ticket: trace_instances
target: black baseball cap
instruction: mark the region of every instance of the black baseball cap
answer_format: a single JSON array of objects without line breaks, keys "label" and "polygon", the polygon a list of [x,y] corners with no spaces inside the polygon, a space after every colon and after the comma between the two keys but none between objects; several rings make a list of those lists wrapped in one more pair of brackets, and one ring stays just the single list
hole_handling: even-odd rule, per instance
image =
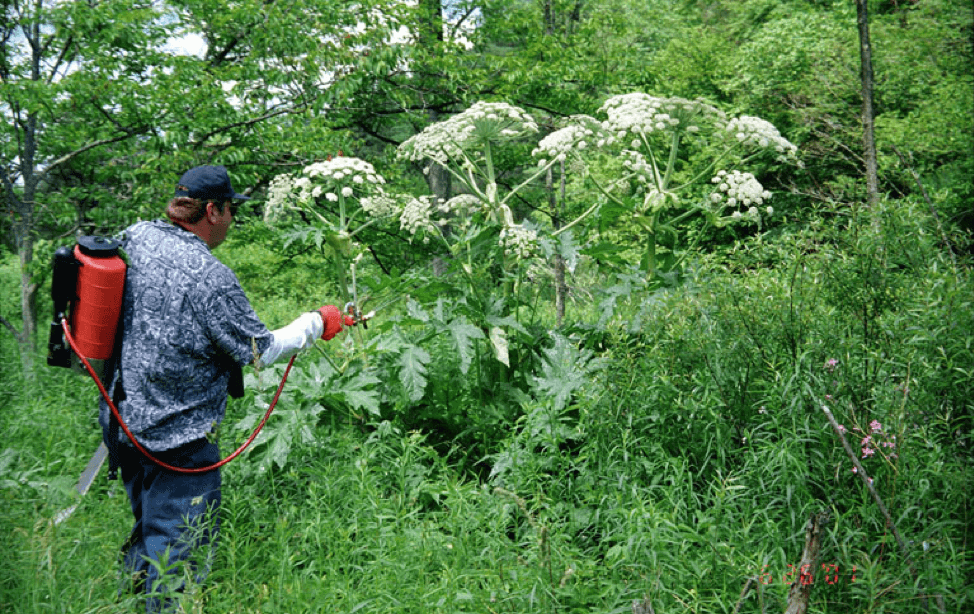
[{"label": "black baseball cap", "polygon": [[183,174],[176,187],[175,196],[180,197],[187,197],[202,200],[209,200],[221,202],[234,199],[246,200],[251,198],[233,191],[226,167],[222,166],[203,165],[192,168]]}]

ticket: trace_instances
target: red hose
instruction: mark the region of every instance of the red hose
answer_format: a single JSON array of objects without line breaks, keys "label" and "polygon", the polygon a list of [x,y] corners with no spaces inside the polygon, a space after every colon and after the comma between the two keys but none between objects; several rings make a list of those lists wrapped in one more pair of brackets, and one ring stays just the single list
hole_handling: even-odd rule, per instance
[{"label": "red hose", "polygon": [[140,444],[122,419],[117,408],[111,399],[103,384],[86,358],[79,353],[74,339],[70,332],[70,328],[66,318],[61,318],[65,337],[72,349],[76,353],[95,382],[114,416],[125,433],[137,449],[151,461],[166,469],[179,473],[190,474],[205,473],[216,469],[228,463],[244,451],[252,442],[264,426],[278,401],[296,356],[292,356],[286,368],[273,399],[263,418],[249,438],[235,451],[223,459],[211,465],[197,468],[187,468],[170,465],[156,458]]}]

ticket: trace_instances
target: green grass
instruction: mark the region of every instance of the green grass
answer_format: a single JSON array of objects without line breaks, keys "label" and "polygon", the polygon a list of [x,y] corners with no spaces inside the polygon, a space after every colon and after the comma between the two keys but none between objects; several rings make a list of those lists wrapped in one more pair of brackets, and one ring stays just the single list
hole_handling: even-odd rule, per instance
[{"label": "green grass", "polygon": [[[475,368],[462,377],[448,343],[430,343],[429,394],[416,403],[383,395],[381,416],[360,419],[341,407],[307,413],[310,439],[293,438],[285,466],[268,463],[260,446],[225,469],[221,538],[208,582],[186,593],[184,612],[242,613],[365,612],[373,613],[632,612],[632,601],[650,597],[656,612],[733,612],[749,579],[756,579],[739,612],[783,612],[811,514],[830,512],[809,611],[817,614],[938,612],[961,612],[971,607],[972,458],[974,287],[969,268],[956,268],[921,239],[897,249],[915,257],[879,271],[868,239],[836,233],[825,242],[812,235],[753,245],[712,264],[702,259],[684,285],[668,291],[619,295],[613,315],[600,327],[600,282],[592,275],[592,299],[574,305],[576,342],[548,355],[550,342],[522,347],[521,389],[478,402]],[[117,597],[117,554],[132,522],[122,486],[102,480],[79,502],[70,490],[98,442],[94,386],[80,375],[44,367],[29,381],[12,368],[3,370],[0,459],[0,613],[132,612],[134,600]],[[229,242],[218,254],[237,271],[262,316],[279,326],[303,308],[310,288],[327,296],[328,275],[318,275],[310,255],[290,267],[256,241]],[[863,460],[901,534],[912,544],[907,562],[819,409],[824,402],[848,428],[878,420],[897,441],[896,458]],[[289,411],[311,411],[316,401],[292,389]],[[231,406],[231,424],[254,410],[251,394]],[[343,346],[327,345],[334,364],[358,364]],[[9,336],[0,341],[5,365],[20,365]],[[571,385],[570,402],[557,404],[542,392]],[[70,520],[53,527],[54,514],[73,503],[80,503]],[[852,295],[841,291],[866,279],[874,286]],[[322,358],[307,353],[297,363],[304,370]],[[3,283],[10,284],[11,267],[3,266]]]}]

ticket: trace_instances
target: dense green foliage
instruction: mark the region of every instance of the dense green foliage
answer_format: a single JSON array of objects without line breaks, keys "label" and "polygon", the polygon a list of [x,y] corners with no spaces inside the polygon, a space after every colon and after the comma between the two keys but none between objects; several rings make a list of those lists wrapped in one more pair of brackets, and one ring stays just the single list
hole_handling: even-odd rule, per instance
[{"label": "dense green foliage", "polygon": [[[920,209],[903,204],[886,209],[883,236],[830,224],[776,240],[765,236],[719,259],[699,259],[685,285],[647,294],[636,279],[615,296],[614,317],[592,302],[570,332],[554,333],[521,350],[517,380],[500,387],[472,362],[487,360],[456,323],[463,317],[447,305],[427,312],[417,305],[377,326],[366,352],[329,346],[329,358],[304,355],[268,434],[249,456],[228,468],[223,536],[212,580],[187,602],[187,611],[443,611],[628,611],[628,602],[650,596],[657,611],[731,611],[748,577],[768,582],[746,598],[743,611],[781,611],[802,548],[802,528],[811,513],[826,509],[832,515],[820,560],[837,568],[816,569],[812,612],[920,612],[920,595],[941,595],[949,612],[969,606],[971,512],[969,502],[974,311],[970,272],[954,267],[930,239],[932,222]],[[74,373],[41,372],[42,391],[7,375],[3,391],[17,411],[4,412],[4,536],[3,592],[6,611],[115,611],[114,559],[129,511],[121,489],[100,482],[68,522],[53,528],[49,519],[74,499],[68,489],[98,440],[91,416],[92,387]],[[911,548],[912,573],[819,408],[826,403],[851,433],[876,419],[896,446],[862,461]],[[280,369],[252,378],[250,394],[232,406],[226,440],[239,441],[253,422],[255,396],[266,399]],[[256,272],[243,281],[269,321],[279,318],[279,280]],[[253,243],[234,241],[222,255],[240,271],[273,254]],[[877,260],[877,248],[896,255],[894,264]]]},{"label": "dense green foliage", "polygon": [[[809,517],[829,513],[811,585],[810,613],[964,612],[973,608],[974,288],[970,263],[974,164],[974,24],[968,1],[871,2],[882,201],[878,210],[866,210],[864,192],[855,8],[852,3],[803,0],[470,0],[445,7],[444,24],[464,39],[435,36],[424,0],[416,12],[393,2],[358,4],[182,1],[169,3],[41,2],[38,15],[16,2],[3,3],[0,99],[4,217],[0,265],[0,321],[12,332],[23,326],[22,295],[36,283],[39,313],[49,313],[48,253],[76,228],[103,233],[160,210],[180,169],[195,163],[226,163],[237,186],[257,189],[218,256],[235,270],[262,319],[272,328],[349,292],[348,262],[357,256],[357,294],[374,321],[299,357],[279,406],[254,448],[226,468],[221,540],[210,579],[184,596],[185,612],[632,612],[641,601],[657,612],[782,612],[796,581]],[[23,343],[0,334],[0,433],[0,612],[127,612],[135,599],[117,595],[117,553],[131,519],[123,489],[102,480],[81,500],[72,487],[99,439],[92,382],[61,369],[22,370]],[[607,97],[635,91],[704,101],[732,115],[764,117],[798,148],[799,164],[740,155],[755,179],[775,196],[759,223],[718,225],[701,207],[678,210],[626,181],[622,159],[595,149],[541,174],[532,148],[576,113],[596,116]],[[372,163],[396,199],[476,193],[487,203],[412,234],[395,219],[358,228],[351,196],[306,198],[283,225],[264,224],[272,179],[340,154]],[[507,102],[531,113],[539,133],[477,143],[450,183],[399,145],[480,100]],[[247,436],[269,401],[283,368],[248,373],[248,394],[232,402],[220,435],[225,453]],[[710,174],[694,185],[687,170],[723,158],[718,140],[691,140],[658,169],[683,188],[679,206],[707,201]],[[33,78],[18,24],[51,24],[38,29],[51,78]],[[210,45],[201,56],[168,53],[165,40],[188,33],[201,35]],[[833,413],[890,517],[883,513],[822,409]],[[513,229],[540,237],[530,257],[503,241]],[[415,45],[394,34],[402,23],[417,32]],[[52,517],[76,502],[75,515],[55,526]],[[31,161],[23,153],[28,132],[37,148]],[[661,227],[660,210],[680,224]]]}]

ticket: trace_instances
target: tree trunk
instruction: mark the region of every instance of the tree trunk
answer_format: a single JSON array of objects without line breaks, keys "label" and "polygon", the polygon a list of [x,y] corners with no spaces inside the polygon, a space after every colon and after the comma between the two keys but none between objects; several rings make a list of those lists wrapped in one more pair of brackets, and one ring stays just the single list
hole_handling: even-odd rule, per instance
[{"label": "tree trunk", "polygon": [[[420,0],[419,4],[420,20],[420,26],[418,36],[419,44],[423,51],[431,57],[439,57],[444,37],[441,0]],[[451,181],[449,173],[440,165],[432,163],[427,168],[426,178],[431,194],[437,198],[445,200],[451,197]],[[434,124],[439,121],[439,112],[434,108],[429,108],[428,113],[429,124]]]},{"label": "tree trunk", "polygon": [[858,29],[860,44],[861,68],[861,80],[863,104],[862,113],[864,154],[866,169],[867,193],[867,200],[874,225],[878,226],[879,222],[878,213],[879,195],[878,188],[878,168],[874,129],[874,111],[873,104],[874,76],[871,58],[871,46],[869,33],[867,0],[856,0]]},{"label": "tree trunk", "polygon": [[[565,281],[566,265],[563,257],[556,253],[552,259],[552,263],[555,285],[556,326],[560,328],[562,326],[565,314],[565,307],[567,292],[567,285]],[[553,174],[550,166],[546,175],[546,189],[552,214],[551,213],[552,226],[555,231],[561,227],[560,211],[558,204],[558,198],[553,183]],[[561,191],[561,202],[564,202],[565,183],[564,174],[564,162],[561,162],[562,168],[560,191]]]},{"label": "tree trunk", "polygon": [[31,264],[33,260],[33,238],[27,230],[19,249],[19,253],[21,268],[21,303],[22,325],[18,340],[20,344],[22,364],[25,374],[31,375],[33,368],[33,362],[35,346],[35,335],[37,328],[37,303],[36,299],[38,286],[31,272]]},{"label": "tree trunk", "polygon": [[829,513],[821,512],[810,518],[806,526],[806,540],[799,568],[799,578],[792,583],[788,596],[788,603],[785,614],[804,614],[807,610],[816,570],[815,566],[817,562],[822,540],[824,525],[829,520]]}]

